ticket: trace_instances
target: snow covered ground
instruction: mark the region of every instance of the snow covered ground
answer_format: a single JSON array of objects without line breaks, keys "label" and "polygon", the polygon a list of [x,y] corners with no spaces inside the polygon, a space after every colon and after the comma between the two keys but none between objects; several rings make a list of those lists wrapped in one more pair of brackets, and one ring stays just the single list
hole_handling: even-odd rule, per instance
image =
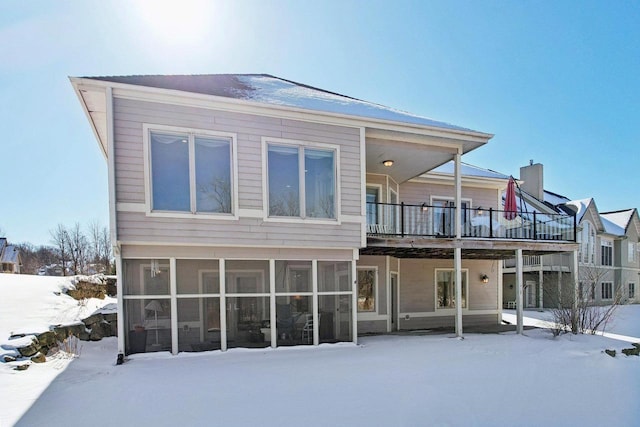
[{"label": "snow covered ground", "polygon": [[[0,363],[0,426],[101,426],[120,425],[187,426],[210,425],[312,426],[345,425],[538,426],[542,425],[565,426],[637,425],[640,418],[640,358],[621,355],[613,359],[602,352],[605,348],[618,350],[629,347],[629,343],[600,336],[566,335],[555,339],[545,330],[529,330],[524,337],[513,334],[467,335],[463,341],[447,335],[425,336],[383,336],[362,338],[360,344],[322,345],[318,347],[218,351],[174,356],[161,353],[131,356],[129,362],[115,367],[116,339],[110,338],[94,343],[83,343],[81,356],[69,363],[66,359],[56,359],[18,373]],[[0,300],[5,300],[4,281],[0,277]],[[8,320],[0,306],[0,325]]]}]

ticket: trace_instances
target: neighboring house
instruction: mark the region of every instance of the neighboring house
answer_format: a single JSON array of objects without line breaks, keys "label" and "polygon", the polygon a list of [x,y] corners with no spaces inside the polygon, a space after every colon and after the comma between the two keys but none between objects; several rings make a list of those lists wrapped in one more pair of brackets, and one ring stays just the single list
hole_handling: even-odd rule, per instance
[{"label": "neighboring house", "polygon": [[13,245],[9,245],[6,238],[0,238],[0,273],[12,273],[19,274],[22,266],[22,259],[18,247]]},{"label": "neighboring house", "polygon": [[[594,303],[606,305],[617,299],[617,294],[624,302],[635,303],[640,302],[637,289],[640,272],[639,238],[640,234],[640,219],[636,209],[600,213],[593,198],[575,200],[544,190],[543,179],[543,165],[531,164],[520,169],[521,186],[518,195],[524,210],[542,215],[547,214],[568,213],[576,216],[576,230],[578,245],[578,295]],[[570,300],[575,281],[570,253],[539,256],[528,256],[523,259],[524,285],[524,308],[544,308],[557,307],[564,300]],[[504,261],[503,304],[505,308],[513,308],[515,301],[515,259]]]},{"label": "neighboring house", "polygon": [[173,352],[357,341],[358,333],[382,333],[396,330],[451,326],[462,336],[463,324],[495,325],[501,321],[501,260],[515,256],[576,251],[573,216],[558,213],[555,232],[536,238],[534,222],[526,230],[520,217],[508,221],[500,210],[501,196],[508,180],[506,176],[461,163],[461,155],[483,145],[493,136],[267,75],[202,75],[194,76],[138,76],[70,78],[108,163],[111,238],[117,263],[120,354],[164,350]]}]

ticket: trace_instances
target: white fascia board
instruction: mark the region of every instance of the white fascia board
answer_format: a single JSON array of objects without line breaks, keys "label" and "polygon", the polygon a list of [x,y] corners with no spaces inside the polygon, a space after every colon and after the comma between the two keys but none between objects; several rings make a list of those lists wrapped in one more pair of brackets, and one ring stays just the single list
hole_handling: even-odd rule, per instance
[{"label": "white fascia board", "polygon": [[[100,137],[93,119],[91,116],[81,92],[81,88],[84,89],[90,89],[82,85],[79,79],[73,77],[69,77],[70,81],[79,100],[83,110],[89,122],[90,126],[99,145],[102,153],[106,161],[108,159],[107,148],[107,141],[102,141]],[[99,90],[106,94],[106,87],[97,87],[93,90]]]},{"label": "white fascia board", "polygon": [[116,97],[181,105],[217,109],[234,112],[240,112],[301,120],[352,127],[369,127],[385,130],[447,138],[452,138],[482,145],[494,136],[493,134],[442,128],[394,121],[353,116],[316,110],[311,110],[295,107],[244,100],[175,90],[89,79],[75,78],[80,83],[93,86],[112,87]]}]

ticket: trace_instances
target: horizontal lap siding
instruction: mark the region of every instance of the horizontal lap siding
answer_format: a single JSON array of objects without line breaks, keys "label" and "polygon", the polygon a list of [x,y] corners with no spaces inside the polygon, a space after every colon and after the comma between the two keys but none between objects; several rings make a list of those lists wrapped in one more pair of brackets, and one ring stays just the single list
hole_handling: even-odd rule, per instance
[{"label": "horizontal lap siding", "polygon": [[[360,129],[199,108],[123,99],[117,98],[114,105],[116,174],[116,202],[144,203],[143,123],[235,133],[237,138],[238,192],[240,209],[263,210],[262,159],[262,137],[286,138],[296,141],[333,144],[340,146],[341,211],[343,215],[360,216]],[[314,225],[287,223],[259,223],[252,219],[242,219],[238,221],[217,221],[194,219],[147,218],[144,214],[120,213],[118,217],[118,231],[120,240],[181,242],[188,243],[218,243],[222,240],[230,244],[316,246],[357,248],[360,243],[360,229],[358,224],[328,225]]]},{"label": "horizontal lap siding", "polygon": [[265,222],[259,219],[243,218],[236,221],[197,219],[182,219],[146,217],[144,213],[118,212],[118,239],[125,242],[173,243],[178,244],[184,243],[205,245],[216,244],[259,246],[318,247],[345,248],[356,248],[360,240],[360,225],[353,223],[338,225],[308,224],[288,224],[272,222]]},{"label": "horizontal lap siding", "polygon": [[[441,317],[415,317],[408,319],[400,318],[400,329],[412,330],[413,329],[424,329],[444,327],[455,327],[455,316],[443,316]],[[463,331],[465,326],[488,325],[495,325],[500,323],[498,314],[488,314],[484,315],[463,315]]]},{"label": "horizontal lap siding", "polygon": [[[435,269],[453,269],[453,260],[400,259],[400,285],[399,289],[400,307],[400,312],[435,312]],[[498,261],[466,260],[462,259],[462,268],[468,270],[468,308],[470,312],[474,310],[493,310],[498,308]],[[485,284],[481,283],[480,276],[484,274],[489,277],[489,283]]]},{"label": "horizontal lap siding", "polygon": [[[455,189],[453,183],[450,185],[431,184],[413,181],[400,184],[400,200],[407,204],[413,204],[418,205],[424,203],[430,203],[431,197],[442,197],[453,198],[455,195]],[[486,209],[491,208],[498,209],[498,194],[497,190],[491,189],[463,186],[462,187],[462,199],[471,199],[473,208],[482,207]]]}]

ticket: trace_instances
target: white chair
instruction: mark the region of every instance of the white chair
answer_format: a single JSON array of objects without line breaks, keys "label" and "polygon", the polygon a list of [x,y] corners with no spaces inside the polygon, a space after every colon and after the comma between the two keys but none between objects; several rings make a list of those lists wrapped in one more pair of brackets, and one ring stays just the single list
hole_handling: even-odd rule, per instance
[{"label": "white chair", "polygon": [[[313,315],[311,314],[306,314],[306,318],[305,323],[302,329],[301,336],[301,340],[309,344],[313,343],[313,328],[314,330]],[[320,312],[318,315],[318,320],[320,320]]]}]

